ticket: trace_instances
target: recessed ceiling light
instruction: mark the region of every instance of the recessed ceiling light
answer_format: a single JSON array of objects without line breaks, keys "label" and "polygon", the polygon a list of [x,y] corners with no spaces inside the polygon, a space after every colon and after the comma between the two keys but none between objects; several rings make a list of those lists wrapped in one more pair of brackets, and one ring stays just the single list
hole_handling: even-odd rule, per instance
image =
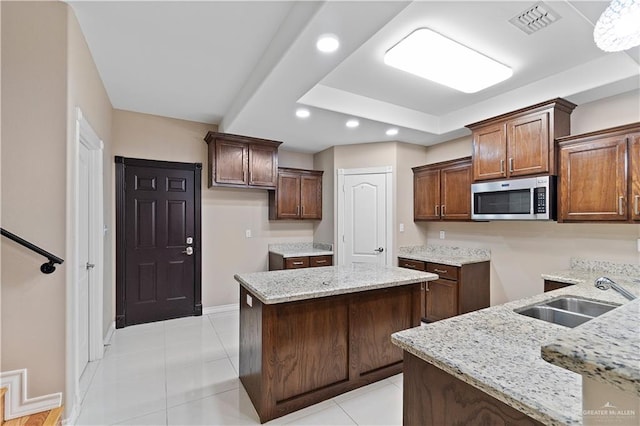
[{"label": "recessed ceiling light", "polygon": [[387,136],[394,136],[398,134],[398,129],[396,128],[391,128],[387,130],[386,133]]},{"label": "recessed ceiling light", "polygon": [[335,51],[339,48],[339,40],[335,35],[331,34],[325,34],[320,37],[317,41],[316,46],[319,51],[326,53],[331,53]]},{"label": "recessed ceiling light", "polygon": [[302,118],[307,118],[310,116],[310,112],[308,109],[304,108],[298,108],[295,113],[297,117]]},{"label": "recessed ceiling light", "polygon": [[512,76],[513,72],[510,68],[471,49],[426,28],[420,28],[410,34],[386,52],[384,56],[385,64],[466,93],[474,93],[503,81]]},{"label": "recessed ceiling light", "polygon": [[355,128],[359,126],[359,121],[355,119],[351,119],[346,122],[346,126],[349,128]]}]

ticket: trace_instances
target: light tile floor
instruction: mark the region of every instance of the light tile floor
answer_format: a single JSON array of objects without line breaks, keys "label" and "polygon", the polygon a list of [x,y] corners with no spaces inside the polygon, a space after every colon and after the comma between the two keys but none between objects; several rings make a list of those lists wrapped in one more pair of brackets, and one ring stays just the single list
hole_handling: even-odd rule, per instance
[{"label": "light tile floor", "polygon": [[[185,318],[129,327],[116,331],[103,359],[86,370],[88,387],[76,425],[259,425],[259,419],[238,377],[238,339],[239,321],[237,312]],[[402,421],[402,375],[397,375],[274,420],[266,424],[325,425],[400,425]]]}]

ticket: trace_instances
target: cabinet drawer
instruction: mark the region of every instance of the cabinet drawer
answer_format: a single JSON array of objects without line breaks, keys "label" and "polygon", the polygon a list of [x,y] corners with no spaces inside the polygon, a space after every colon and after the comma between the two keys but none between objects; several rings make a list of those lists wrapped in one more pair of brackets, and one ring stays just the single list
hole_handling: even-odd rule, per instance
[{"label": "cabinet drawer", "polygon": [[448,279],[453,280],[458,280],[458,267],[429,262],[426,266],[426,271],[433,273],[438,274],[440,278]]},{"label": "cabinet drawer", "polygon": [[309,257],[291,257],[293,258],[289,258],[285,259],[285,269],[305,268],[309,267]]},{"label": "cabinet drawer", "polygon": [[331,266],[332,266],[332,256],[330,255],[325,255],[321,256],[313,256],[309,257],[309,267]]},{"label": "cabinet drawer", "polygon": [[398,266],[400,267],[417,270],[424,271],[426,270],[425,263],[425,262],[401,258],[398,258]]}]

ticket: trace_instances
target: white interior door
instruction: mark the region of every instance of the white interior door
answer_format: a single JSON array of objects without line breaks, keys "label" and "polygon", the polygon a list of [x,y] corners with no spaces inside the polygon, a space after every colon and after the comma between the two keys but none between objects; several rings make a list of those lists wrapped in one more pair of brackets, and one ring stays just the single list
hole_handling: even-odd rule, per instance
[{"label": "white interior door", "polygon": [[356,263],[372,263],[386,266],[388,257],[386,251],[388,250],[387,231],[387,175],[383,173],[376,174],[352,174],[344,176],[344,246],[344,264],[349,265]]},{"label": "white interior door", "polygon": [[79,143],[79,171],[78,182],[79,186],[78,201],[78,271],[77,279],[78,327],[78,361],[77,365],[78,369],[78,377],[81,376],[89,360],[89,300],[90,270],[87,266],[90,260],[90,219],[89,215],[90,197],[90,154],[88,148]]}]

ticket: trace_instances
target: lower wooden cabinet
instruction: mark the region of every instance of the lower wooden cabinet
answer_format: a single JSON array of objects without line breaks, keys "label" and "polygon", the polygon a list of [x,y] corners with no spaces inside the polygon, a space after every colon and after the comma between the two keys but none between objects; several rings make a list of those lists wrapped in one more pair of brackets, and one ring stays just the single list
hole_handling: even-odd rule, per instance
[{"label": "lower wooden cabinet", "polygon": [[544,280],[544,292],[547,292],[562,288],[573,285],[574,284],[569,284],[567,283],[550,280]]},{"label": "lower wooden cabinet", "polygon": [[468,264],[459,267],[430,262],[426,262],[403,258],[398,258],[398,266],[406,268],[430,272],[439,275],[439,279],[426,283],[422,289],[421,309],[423,321],[432,322],[488,307],[490,303],[490,275],[489,262],[483,262]]},{"label": "lower wooden cabinet", "polygon": [[285,258],[281,255],[269,251],[269,270],[295,269],[302,268],[328,266],[332,266],[333,255],[306,256],[290,257]]}]

